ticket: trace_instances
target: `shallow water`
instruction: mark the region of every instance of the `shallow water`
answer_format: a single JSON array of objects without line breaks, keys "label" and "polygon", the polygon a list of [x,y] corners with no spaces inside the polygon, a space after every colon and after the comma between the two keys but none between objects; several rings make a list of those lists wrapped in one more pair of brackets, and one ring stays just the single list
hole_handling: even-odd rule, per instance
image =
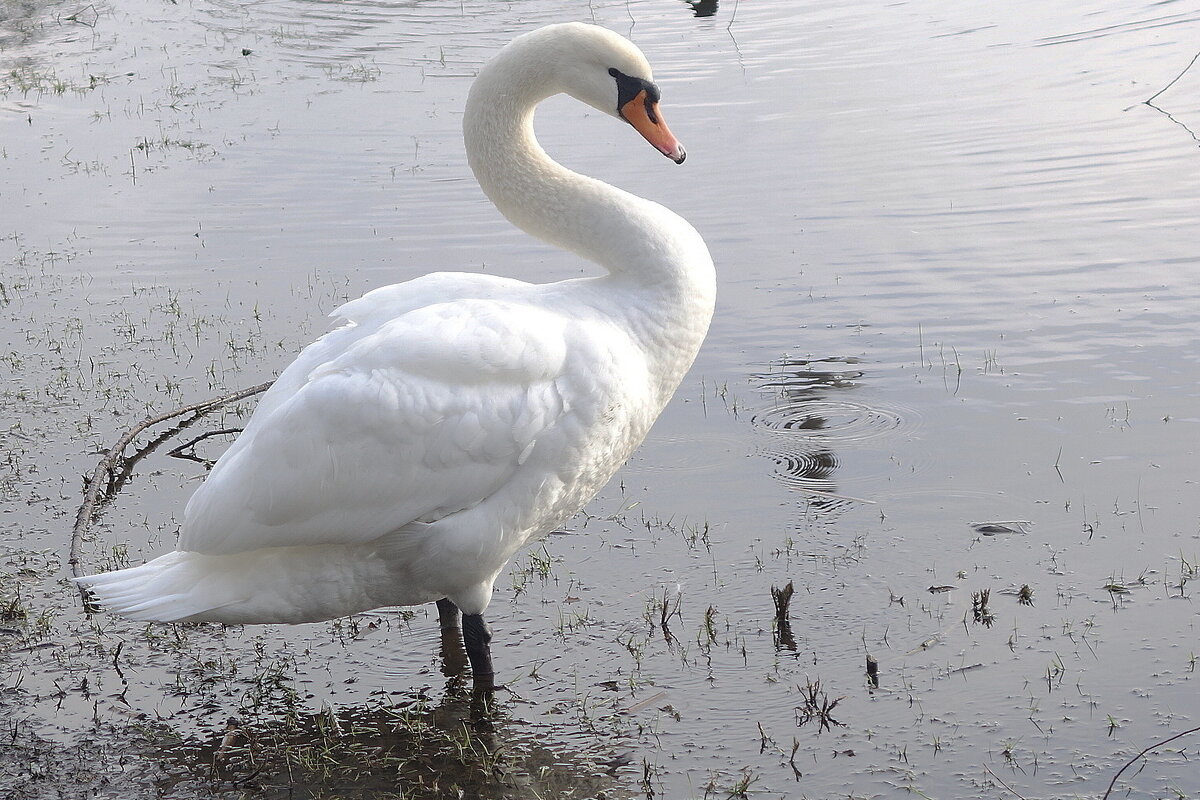
[{"label": "shallow water", "polygon": [[[1195,56],[1200,9],[1186,2],[1048,8],[1043,4],[722,3],[707,17],[681,2],[590,3],[582,15],[554,4],[279,2],[89,5],[0,2],[0,376],[3,382],[4,599],[19,597],[28,617],[5,616],[0,710],[51,743],[154,718],[186,738],[222,730],[264,672],[283,670],[303,709],[358,708],[381,692],[444,694],[434,618],[376,614],[359,623],[163,633],[104,617],[88,623],[63,579],[80,478],[123,429],[144,415],[266,379],[326,325],[323,316],[343,298],[434,269],[472,269],[548,281],[588,269],[509,228],[473,185],[461,148],[460,113],[474,70],[516,32],[581,15],[632,36],[652,58],[672,128],[688,146],[688,163],[675,168],[622,128],[566,100],[551,101],[538,117],[542,143],[567,165],[672,206],[704,233],[719,268],[718,316],[695,367],[642,449],[583,516],[516,561],[491,607],[498,669],[511,679],[500,728],[515,747],[548,744],[576,766],[615,753],[607,792],[645,796],[860,797],[1100,797],[1121,765],[1144,747],[1197,724],[1197,614],[1191,599],[1199,553],[1200,237],[1200,66],[1145,106]],[[91,565],[136,561],[171,544],[178,513],[204,467],[153,453],[103,515],[84,556]],[[1117,784],[1123,797],[1197,797],[1194,740],[1181,738]],[[801,723],[802,687],[818,679],[841,726]],[[792,648],[774,636],[771,590],[792,581]],[[152,796],[154,771],[130,769],[118,796]],[[138,761],[173,773],[178,751],[141,748]],[[11,770],[2,779],[35,796],[56,787]],[[975,621],[971,596],[986,589],[992,622]],[[204,796],[233,789],[174,782],[172,792]],[[867,654],[879,660],[879,689],[865,680]],[[971,525],[1022,520],[1004,533]],[[680,611],[660,628],[662,599]],[[215,458],[217,438],[197,447]]]}]

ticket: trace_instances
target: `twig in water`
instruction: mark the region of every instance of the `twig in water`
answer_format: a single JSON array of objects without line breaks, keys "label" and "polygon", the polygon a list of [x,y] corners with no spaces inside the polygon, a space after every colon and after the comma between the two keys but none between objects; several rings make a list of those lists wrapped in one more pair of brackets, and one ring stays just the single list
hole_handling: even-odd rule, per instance
[{"label": "twig in water", "polygon": [[1154,103],[1154,100],[1165,92],[1185,75],[1196,63],[1200,58],[1200,52],[1198,52],[1181,72],[1165,86],[1145,101],[1143,103],[1167,117],[1171,121],[1185,130],[1194,141],[1200,143],[1200,137],[1186,124],[1164,109]]},{"label": "twig in water", "polygon": [[1026,798],[1011,787],[985,764],[984,769],[1008,791],[1021,800],[1028,800]]},{"label": "twig in water", "polygon": [[[238,434],[244,429],[238,428],[224,428],[205,432],[174,448],[166,454],[170,456],[211,466],[212,462],[197,455],[194,450],[195,445],[206,439],[222,435]],[[190,450],[192,452],[184,452]]]},{"label": "twig in water", "polygon": [[1144,104],[1149,105],[1153,105],[1153,101],[1165,92],[1186,74],[1200,58],[1200,52],[1197,52],[1185,68],[1173,79],[1161,89],[1145,101]]},{"label": "twig in water", "polygon": [[1172,736],[1164,740],[1149,746],[1141,751],[1126,763],[1113,777],[1101,800],[1107,800],[1121,774],[1138,760],[1151,751],[1182,737],[1193,733],[1200,732],[1200,726],[1197,726]]},{"label": "twig in water", "polygon": [[[83,501],[78,510],[71,540],[69,563],[73,576],[78,577],[82,575],[80,556],[83,538],[91,524],[104,495],[108,494],[105,490],[106,483],[110,489],[119,488],[119,484],[110,482],[123,458],[124,449],[141,433],[148,428],[174,418],[191,413],[198,417],[224,405],[264,392],[274,381],[270,381],[148,418],[130,429],[122,435],[96,466],[85,487]],[[95,608],[82,585],[79,589],[86,610],[91,611]],[[144,456],[146,451],[142,451],[137,458]],[[160,437],[155,446],[163,441]],[[186,425],[195,420],[187,420]]]}]

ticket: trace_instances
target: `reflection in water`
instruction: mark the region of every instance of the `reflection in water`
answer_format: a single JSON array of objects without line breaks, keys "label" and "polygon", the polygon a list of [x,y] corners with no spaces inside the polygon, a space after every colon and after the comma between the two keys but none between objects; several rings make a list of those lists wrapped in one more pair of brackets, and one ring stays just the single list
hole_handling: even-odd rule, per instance
[{"label": "reflection in water", "polygon": [[696,17],[710,17],[716,14],[719,4],[719,0],[684,0],[684,2],[692,8],[693,12]]},{"label": "reflection in water", "polygon": [[791,628],[789,616],[789,607],[794,591],[794,583],[790,581],[782,588],[771,586],[771,593],[776,611],[774,623],[774,644],[777,651],[785,649],[793,652],[797,652],[797,644]]},{"label": "reflection in water", "polygon": [[287,683],[264,680],[259,694],[247,697],[242,716],[202,740],[175,744],[176,734],[161,724],[145,731],[149,744],[159,750],[172,788],[187,788],[204,797],[206,791],[235,787],[254,796],[367,798],[402,796],[501,798],[580,796],[622,796],[614,778],[625,762],[608,754],[585,754],[546,747],[547,733],[509,717],[507,706],[491,696],[484,698],[452,680],[439,703],[423,691],[394,696],[353,707],[325,706],[319,713],[297,712],[296,694]]},{"label": "reflection in water", "polygon": [[762,393],[772,398],[770,404],[753,415],[751,421],[756,430],[770,437],[760,452],[776,464],[775,477],[789,487],[806,494],[815,508],[833,512],[861,502],[839,493],[834,474],[840,465],[833,444],[860,441],[899,425],[899,416],[850,400],[842,400],[833,396],[855,389],[863,374],[854,358],[800,359],[784,358],[772,364],[770,371],[752,376],[752,380]]},{"label": "reflection in water", "polygon": [[[790,489],[802,493],[813,510],[837,512],[875,502],[859,492],[842,489],[847,476],[835,477],[844,469],[845,452],[878,449],[879,442],[911,430],[921,416],[912,410],[865,397],[860,359],[852,357],[830,357],[818,359],[784,358],[771,363],[767,371],[751,376],[751,382],[768,401],[752,415],[751,421],[759,440],[758,452],[775,463],[774,477]],[[896,464],[890,460],[875,460],[879,471],[873,476],[863,471],[867,462],[860,458],[852,478],[857,482],[891,473]]]}]

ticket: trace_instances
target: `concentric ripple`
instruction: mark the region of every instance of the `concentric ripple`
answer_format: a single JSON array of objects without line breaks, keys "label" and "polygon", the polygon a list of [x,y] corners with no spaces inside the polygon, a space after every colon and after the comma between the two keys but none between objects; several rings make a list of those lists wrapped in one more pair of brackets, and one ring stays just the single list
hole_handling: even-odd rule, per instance
[{"label": "concentric ripple", "polygon": [[914,430],[920,419],[916,412],[894,405],[867,401],[855,396],[861,392],[865,372],[856,358],[826,358],[805,360],[785,359],[773,363],[768,371],[753,376],[752,380],[765,398],[763,406],[749,417],[755,432],[765,438],[757,452],[774,463],[773,476],[790,489],[837,502],[838,507],[863,501],[857,494],[871,494],[870,489],[892,464],[881,458],[879,470],[860,470],[850,480],[869,487],[847,492],[840,486],[848,481],[845,475],[839,476],[846,450],[875,444],[879,441]]},{"label": "concentric ripple", "polygon": [[776,476],[784,482],[797,488],[826,492],[836,492],[836,484],[833,477],[839,465],[836,454],[827,450],[818,450],[810,452],[777,450],[762,450],[759,454],[774,462]]},{"label": "concentric ripple", "polygon": [[757,453],[773,462],[772,476],[789,489],[807,495],[807,505],[832,515],[861,504],[864,499],[844,494],[835,478],[835,474],[840,465],[835,451],[824,449],[807,450],[796,448],[763,448]]},{"label": "concentric ripple", "polygon": [[808,438],[830,442],[860,442],[886,435],[903,427],[906,420],[899,410],[848,399],[815,399],[803,397],[796,399],[784,397],[771,406],[753,415],[751,421],[755,427],[766,432],[790,435],[798,434]]}]

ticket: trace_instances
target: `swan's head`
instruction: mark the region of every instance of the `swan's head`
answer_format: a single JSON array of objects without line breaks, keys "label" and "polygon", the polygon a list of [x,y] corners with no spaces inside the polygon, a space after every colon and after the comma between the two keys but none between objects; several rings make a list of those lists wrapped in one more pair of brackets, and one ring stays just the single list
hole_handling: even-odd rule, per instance
[{"label": "swan's head", "polygon": [[581,23],[565,23],[545,27],[519,38],[513,45],[526,41],[538,55],[553,76],[553,91],[566,93],[602,112],[628,122],[655,148],[677,163],[682,163],[686,155],[685,150],[668,128],[659,109],[660,91],[654,83],[650,66],[642,52],[625,37],[599,26]]},{"label": "swan's head", "polygon": [[609,67],[608,72],[616,84],[618,93],[617,106],[618,116],[631,124],[650,144],[677,163],[682,163],[686,157],[686,151],[669,130],[659,108],[660,91],[651,80],[631,75],[615,67]]}]

